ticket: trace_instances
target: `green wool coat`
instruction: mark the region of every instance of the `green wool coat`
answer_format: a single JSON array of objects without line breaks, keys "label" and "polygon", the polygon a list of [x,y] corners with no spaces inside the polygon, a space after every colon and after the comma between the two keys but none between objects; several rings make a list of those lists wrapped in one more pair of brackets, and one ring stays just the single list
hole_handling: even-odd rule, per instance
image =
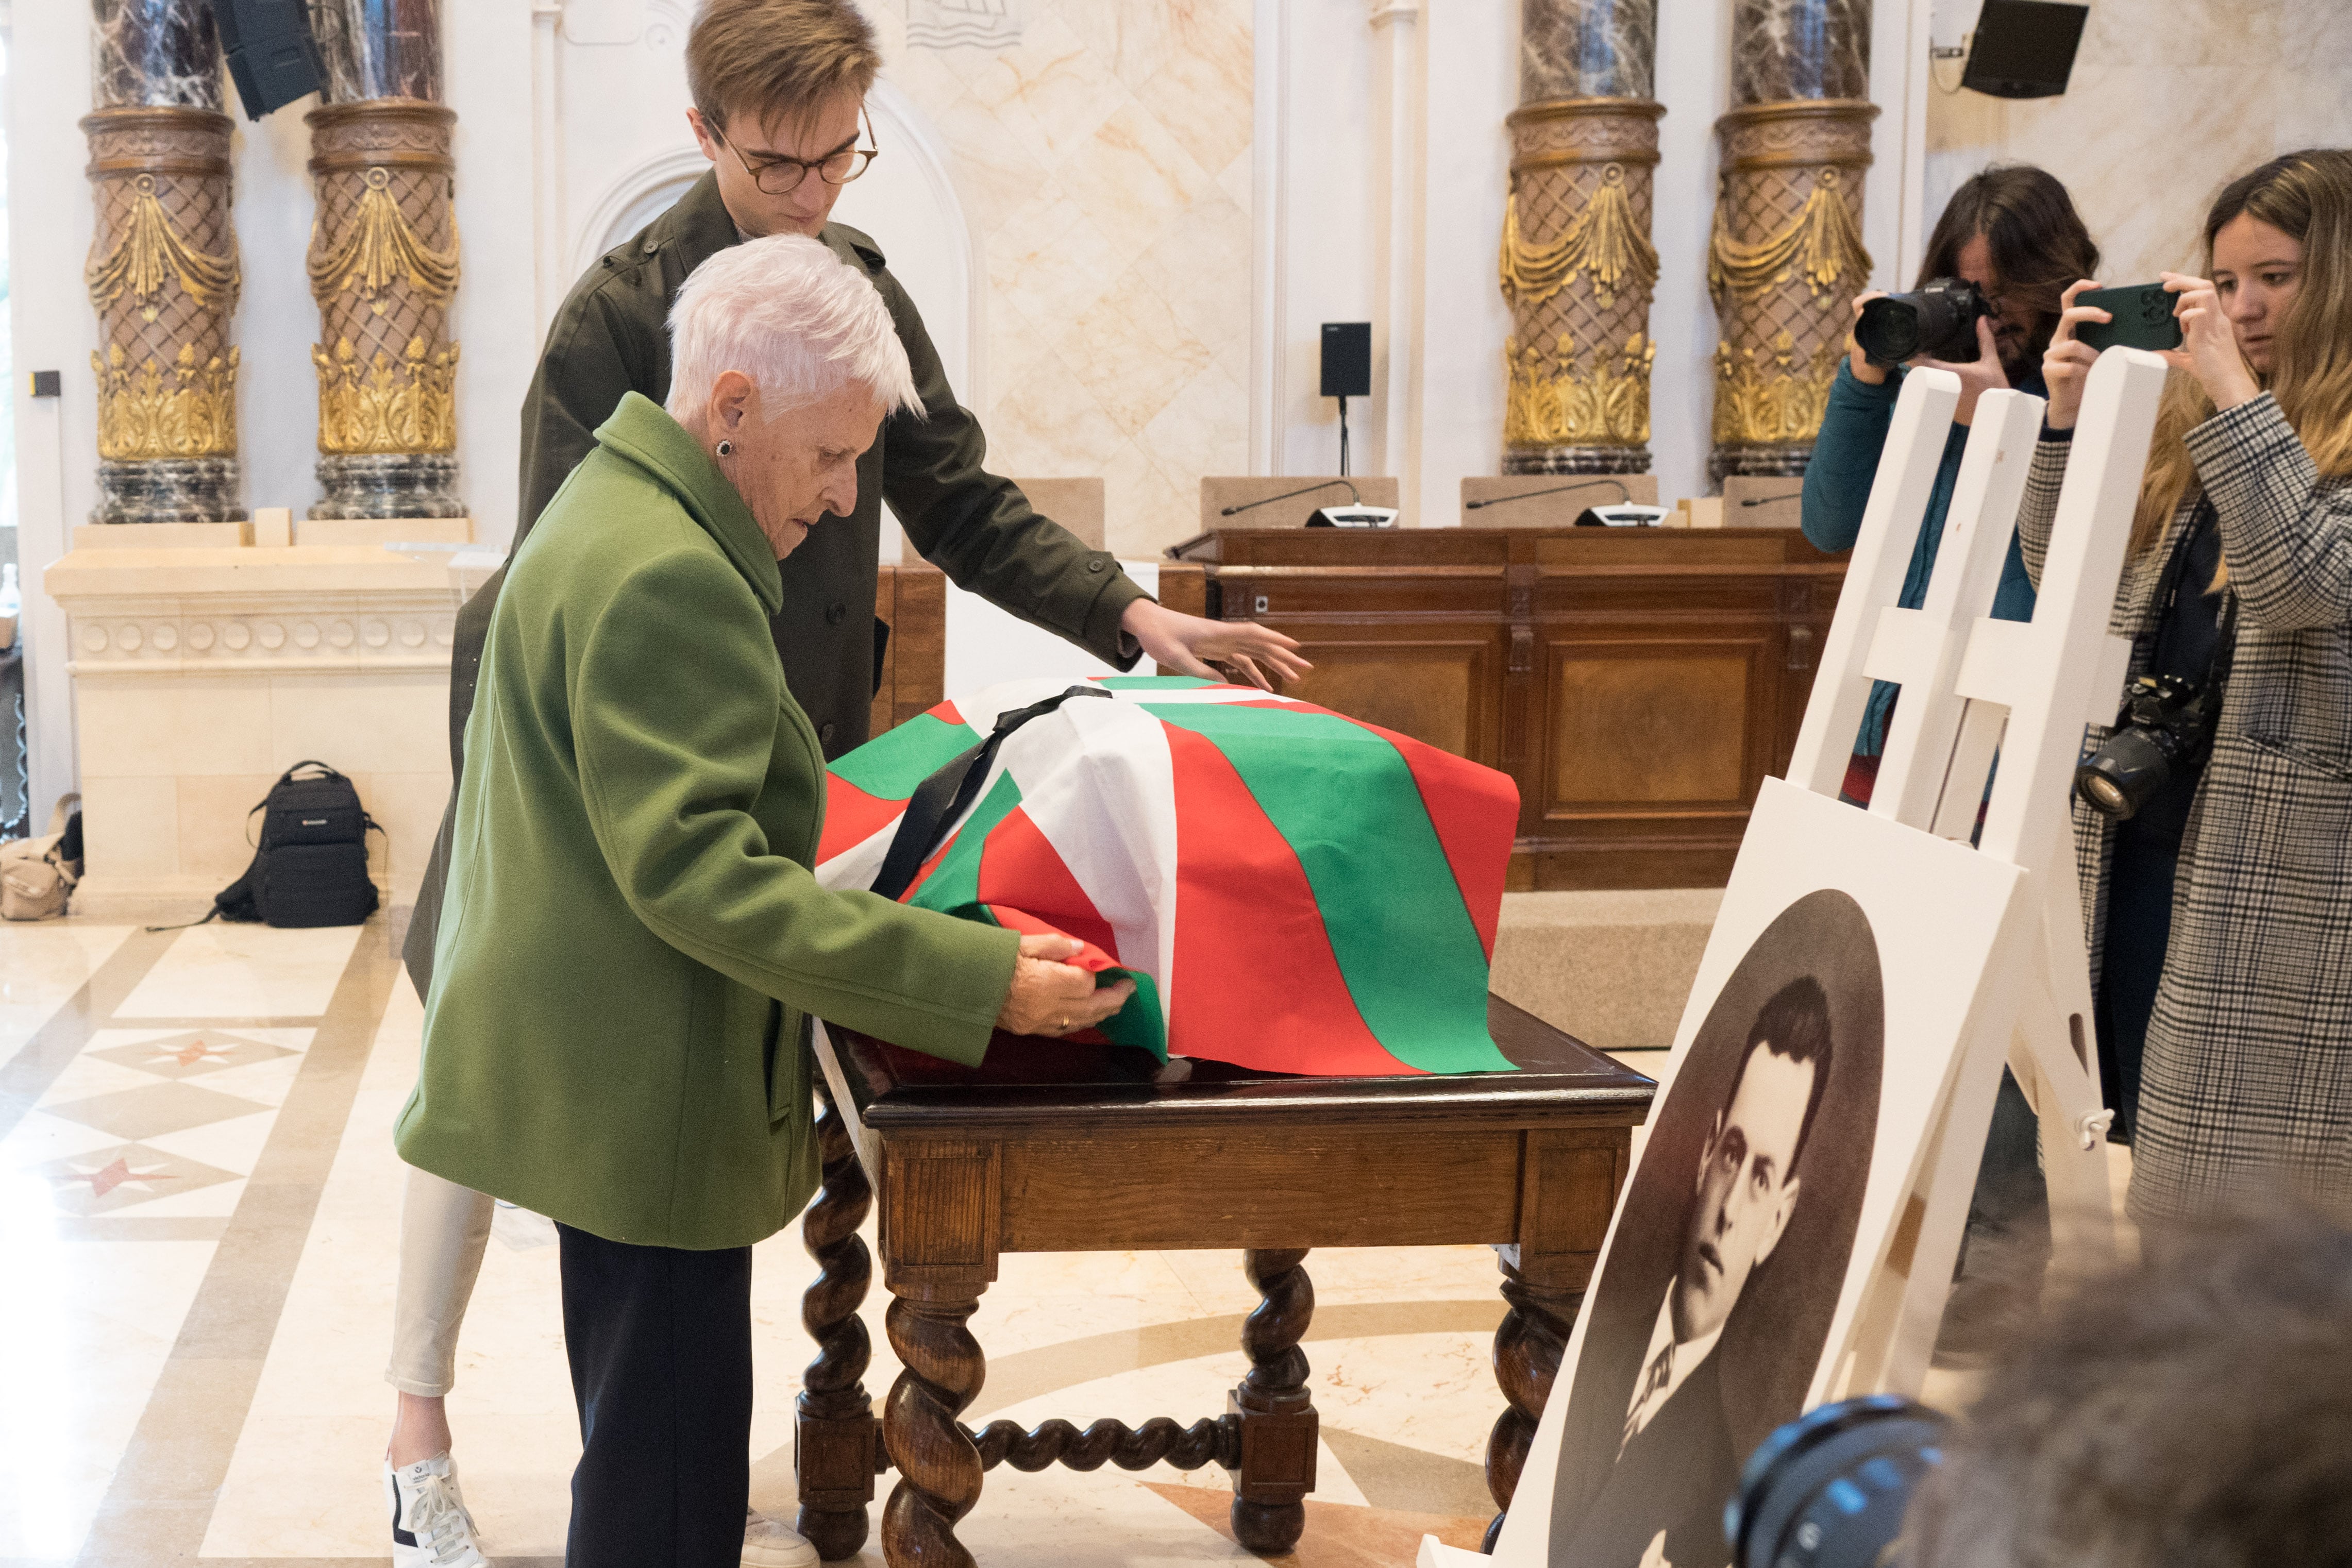
[{"label": "green wool coat", "polygon": [[698,1249],[751,1245],[783,1227],[818,1183],[804,1016],[812,1015],[967,1064],[981,1059],[1013,974],[1017,934],[817,885],[810,870],[822,829],[825,766],[818,736],[786,684],[769,623],[783,601],[777,559],[738,494],[698,444],[654,402],[628,393],[511,564],[491,622],[469,728],[426,1009],[421,1079],[394,1131],[406,1162],[616,1242]]}]

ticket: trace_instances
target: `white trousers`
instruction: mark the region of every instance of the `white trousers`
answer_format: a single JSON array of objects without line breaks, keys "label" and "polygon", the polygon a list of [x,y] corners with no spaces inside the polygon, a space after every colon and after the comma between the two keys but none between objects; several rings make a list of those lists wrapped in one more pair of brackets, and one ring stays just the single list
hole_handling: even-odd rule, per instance
[{"label": "white trousers", "polygon": [[404,1202],[393,1351],[386,1379],[403,1393],[430,1397],[445,1397],[453,1386],[456,1350],[460,1326],[481,1266],[493,1219],[493,1198],[412,1166]]}]

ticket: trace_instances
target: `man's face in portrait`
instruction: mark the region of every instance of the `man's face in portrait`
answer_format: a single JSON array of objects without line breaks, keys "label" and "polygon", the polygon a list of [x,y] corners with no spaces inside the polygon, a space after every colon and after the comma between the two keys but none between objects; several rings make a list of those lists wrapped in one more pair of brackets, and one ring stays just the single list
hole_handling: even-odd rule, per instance
[{"label": "man's face in portrait", "polygon": [[[843,187],[827,182],[814,165],[861,144],[863,99],[845,92],[805,114],[773,113],[763,119],[748,110],[730,111],[723,131],[691,108],[687,112],[700,148],[714,167],[722,201],[736,225],[751,238],[794,233],[814,237],[824,225]],[[778,160],[792,160],[812,167],[798,169]],[[792,186],[779,194],[775,187]]]},{"label": "man's face in portrait", "polygon": [[1685,1343],[1721,1328],[1752,1273],[1771,1253],[1788,1225],[1801,1185],[1791,1170],[1815,1074],[1815,1065],[1777,1055],[1767,1040],[1751,1046],[1732,1100],[1717,1117],[1702,1152],[1692,1216],[1683,1242],[1670,1306],[1675,1340]]}]

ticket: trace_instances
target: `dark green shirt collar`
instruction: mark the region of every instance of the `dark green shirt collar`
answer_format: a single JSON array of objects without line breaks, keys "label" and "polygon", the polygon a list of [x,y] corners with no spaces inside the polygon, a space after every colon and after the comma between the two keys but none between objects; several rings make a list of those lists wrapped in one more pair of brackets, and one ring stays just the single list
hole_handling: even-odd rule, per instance
[{"label": "dark green shirt collar", "polygon": [[772,547],[757,525],[745,500],[700,444],[664,409],[634,390],[625,393],[613,413],[594,434],[600,444],[647,471],[671,491],[694,519],[709,533],[749,582],[771,618],[782,610],[782,573]]},{"label": "dark green shirt collar", "polygon": [[[715,172],[706,172],[646,232],[640,246],[647,256],[672,246],[688,274],[711,256],[740,242],[740,233],[719,194]],[[866,235],[841,225],[826,224],[818,237],[845,263],[855,266],[870,277],[887,267],[886,258]]]}]

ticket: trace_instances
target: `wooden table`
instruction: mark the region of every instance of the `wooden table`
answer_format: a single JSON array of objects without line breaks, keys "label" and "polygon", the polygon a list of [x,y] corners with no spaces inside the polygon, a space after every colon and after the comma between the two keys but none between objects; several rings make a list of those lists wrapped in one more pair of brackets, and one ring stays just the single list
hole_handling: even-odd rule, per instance
[{"label": "wooden table", "polygon": [[1290,694],[1414,737],[1512,775],[1523,801],[1509,883],[1517,889],[1723,886],[1762,778],[1785,769],[1846,567],[1790,528],[1573,528],[1224,529],[1173,548],[1160,575],[1160,599],[1171,608],[1226,620],[1259,622],[1297,638],[1315,668]]},{"label": "wooden table", "polygon": [[[1507,1509],[1629,1165],[1630,1132],[1645,1118],[1654,1084],[1500,998],[1490,998],[1490,1030],[1519,1071],[1443,1077],[1296,1078],[1181,1060],[1163,1071],[1141,1052],[1045,1040],[997,1041],[979,1074],[855,1036],[838,1037],[849,1066],[877,1092],[864,1117],[879,1147],[887,1332],[904,1366],[878,1425],[862,1379],[870,1348],[857,1312],[871,1275],[858,1231],[872,1196],[842,1120],[829,1106],[822,1121],[824,1189],[804,1218],[804,1242],[823,1270],[803,1301],[803,1323],[820,1346],[798,1404],[799,1530],[831,1561],[860,1549],[877,1472],[895,1465],[901,1476],[884,1513],[883,1552],[894,1568],[970,1565],[953,1528],[980,1499],[984,1469],[1007,1459],[1020,1469],[1220,1465],[1237,1472],[1231,1521],[1243,1545],[1270,1554],[1296,1544],[1314,1482],[1318,1428],[1302,1349],[1314,1300],[1303,1261],[1310,1248],[1498,1243],[1507,1313],[1494,1343],[1505,1408],[1490,1437],[1486,1477],[1498,1509]],[[1243,1248],[1246,1274],[1262,1296],[1241,1336],[1252,1367],[1218,1418],[1076,1427],[1056,1419],[1026,1433],[1006,1420],[976,1432],[958,1420],[982,1389],[985,1360],[967,1324],[1003,1252]]]}]

